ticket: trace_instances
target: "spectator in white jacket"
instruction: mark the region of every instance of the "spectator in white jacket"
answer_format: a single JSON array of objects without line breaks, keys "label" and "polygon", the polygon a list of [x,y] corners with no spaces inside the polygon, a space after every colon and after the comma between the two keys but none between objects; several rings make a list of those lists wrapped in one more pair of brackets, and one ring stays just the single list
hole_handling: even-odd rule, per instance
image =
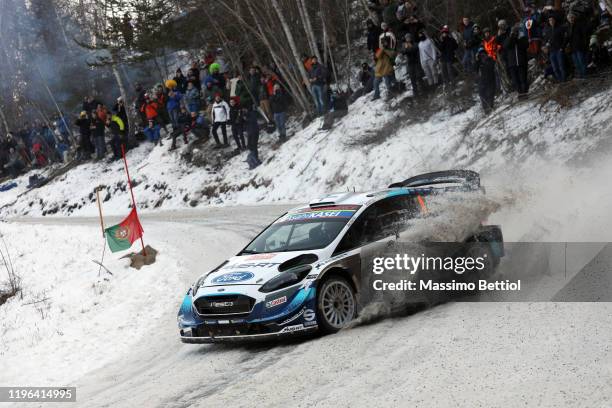
[{"label": "spectator in white jacket", "polygon": [[[222,98],[220,93],[217,93],[212,107],[212,118],[213,124],[212,131],[216,144],[216,148],[229,147],[226,126],[229,120],[230,116],[230,108],[228,104]],[[220,126],[222,132],[223,138],[223,143],[222,145],[218,137],[217,131]]]},{"label": "spectator in white jacket", "polygon": [[430,87],[438,84],[437,62],[439,58],[439,51],[431,39],[424,30],[419,33],[419,50],[421,65],[425,74]]},{"label": "spectator in white jacket", "polygon": [[394,50],[396,49],[396,38],[394,34],[390,29],[387,23],[383,22],[381,25],[382,32],[379,37],[379,48],[384,48],[383,45],[383,40],[386,38],[390,39],[389,40],[389,44],[387,48]]}]

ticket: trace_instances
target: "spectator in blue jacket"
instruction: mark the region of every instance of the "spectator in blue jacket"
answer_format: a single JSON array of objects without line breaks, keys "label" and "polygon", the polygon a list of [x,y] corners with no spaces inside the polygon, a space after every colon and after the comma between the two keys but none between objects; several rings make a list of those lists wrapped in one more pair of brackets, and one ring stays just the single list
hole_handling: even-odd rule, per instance
[{"label": "spectator in blue jacket", "polygon": [[178,120],[180,112],[181,103],[183,96],[179,91],[175,90],[170,90],[168,94],[168,98],[166,107],[173,127],[173,129],[178,129],[179,125]]},{"label": "spectator in blue jacket", "polygon": [[187,91],[185,95],[185,101],[190,112],[198,112],[200,109],[200,93],[193,81],[189,81],[188,84]]},{"label": "spectator in blue jacket", "polygon": [[462,62],[465,72],[470,73],[474,71],[474,64],[476,56],[476,53],[480,45],[474,45],[474,24],[469,17],[463,17],[463,43],[465,51],[464,53]]},{"label": "spectator in blue jacket", "polygon": [[156,145],[159,143],[160,146],[164,146],[163,145],[161,141],[160,134],[161,128],[159,124],[152,120],[149,120],[148,125],[143,131],[148,140]]},{"label": "spectator in blue jacket", "polygon": [[325,103],[323,98],[324,92],[324,87],[326,83],[327,76],[327,72],[326,68],[319,63],[317,57],[313,56],[311,59],[312,63],[311,68],[309,73],[309,79],[311,86],[312,91],[315,102],[317,113],[320,115],[324,114],[325,110]]}]

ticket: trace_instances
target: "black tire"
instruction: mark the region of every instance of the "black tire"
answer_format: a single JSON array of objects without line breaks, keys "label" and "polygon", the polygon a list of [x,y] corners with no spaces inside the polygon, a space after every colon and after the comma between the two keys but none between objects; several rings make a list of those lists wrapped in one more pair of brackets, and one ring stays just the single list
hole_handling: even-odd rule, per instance
[{"label": "black tire", "polygon": [[335,275],[333,275],[328,278],[324,279],[319,286],[317,293],[316,307],[317,319],[320,331],[325,334],[337,332],[348,325],[356,317],[357,301],[355,291],[350,283],[345,278]]}]

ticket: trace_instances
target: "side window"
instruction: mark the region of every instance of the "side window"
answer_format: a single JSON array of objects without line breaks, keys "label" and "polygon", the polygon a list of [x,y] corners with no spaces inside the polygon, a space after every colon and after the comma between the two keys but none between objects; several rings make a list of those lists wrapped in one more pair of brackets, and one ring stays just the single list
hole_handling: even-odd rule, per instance
[{"label": "side window", "polygon": [[339,244],[334,253],[335,254],[341,253],[386,238],[404,230],[409,226],[408,221],[422,214],[416,196],[406,195],[397,196],[386,198],[374,204],[361,214],[357,220],[351,226]]}]

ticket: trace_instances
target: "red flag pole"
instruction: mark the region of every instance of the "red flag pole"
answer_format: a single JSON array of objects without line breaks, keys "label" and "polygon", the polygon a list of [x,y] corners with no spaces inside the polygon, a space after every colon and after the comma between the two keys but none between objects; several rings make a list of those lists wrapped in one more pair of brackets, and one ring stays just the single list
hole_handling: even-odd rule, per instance
[{"label": "red flag pole", "polygon": [[[136,213],[137,217],[137,209],[135,200],[132,188],[131,179],[129,173],[128,166],[125,154],[125,151],[124,144],[121,144],[122,158],[123,156],[124,165],[128,181],[128,185],[130,190],[133,208]],[[143,255],[146,256],[146,252],[143,239],[141,234],[140,238],[143,252]]]}]

